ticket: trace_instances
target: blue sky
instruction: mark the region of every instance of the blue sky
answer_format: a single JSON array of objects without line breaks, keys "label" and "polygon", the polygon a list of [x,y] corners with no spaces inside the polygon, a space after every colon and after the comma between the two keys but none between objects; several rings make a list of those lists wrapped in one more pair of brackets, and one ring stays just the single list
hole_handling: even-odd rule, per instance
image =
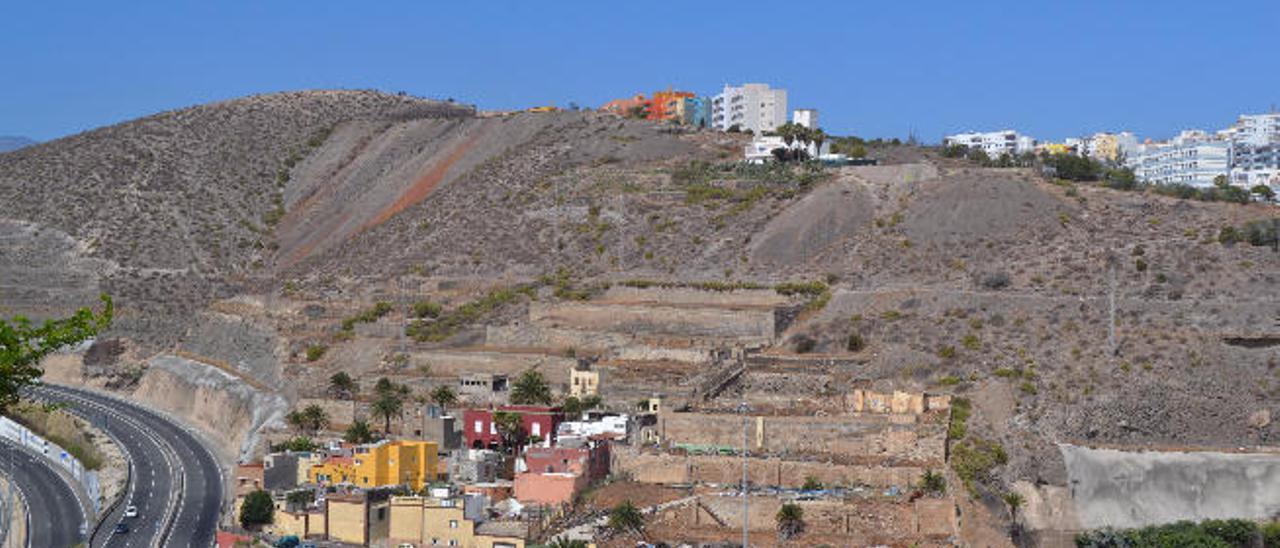
[{"label": "blue sky", "polygon": [[456,99],[494,110],[571,102],[595,107],[611,98],[673,86],[711,95],[725,83],[766,82],[789,90],[791,107],[817,108],[828,133],[904,138],[912,128],[925,141],[936,141],[946,132],[1011,127],[1045,140],[1102,130],[1132,130],[1142,136],[1163,137],[1185,127],[1223,128],[1242,112],[1264,112],[1280,101],[1280,56],[1275,55],[1280,1],[1190,2],[1048,1],[638,2],[396,2],[177,1],[67,2],[52,1],[4,2],[0,16],[0,133],[49,139],[167,109],[254,93],[305,88],[372,88]]}]

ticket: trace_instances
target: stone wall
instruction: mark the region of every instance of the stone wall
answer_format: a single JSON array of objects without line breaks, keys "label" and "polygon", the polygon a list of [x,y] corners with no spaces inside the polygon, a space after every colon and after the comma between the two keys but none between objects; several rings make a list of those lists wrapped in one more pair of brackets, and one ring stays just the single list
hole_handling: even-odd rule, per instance
[{"label": "stone wall", "polygon": [[[802,454],[868,458],[893,458],[927,463],[942,462],[945,454],[945,427],[940,423],[903,422],[894,415],[863,413],[856,414],[821,416],[759,416],[748,419],[747,436],[752,450],[773,454]],[[740,414],[684,413],[665,411],[658,416],[657,433],[667,443],[740,447],[743,439],[743,418]]]},{"label": "stone wall", "polygon": [[771,342],[775,335],[775,318],[773,309],[739,309],[591,303],[546,303],[536,302],[529,305],[529,321],[553,327],[632,333],[639,335],[668,335],[754,342]]},{"label": "stone wall", "polygon": [[[814,478],[826,486],[887,488],[893,486],[905,488],[917,483],[925,468],[910,466],[884,466],[848,465],[817,461],[793,461],[774,458],[747,458],[748,479],[754,485],[796,488],[803,486],[808,478]],[[614,458],[614,470],[629,476],[636,482],[663,484],[700,484],[739,485],[742,477],[742,457],[710,455],[684,455],[641,453],[618,451]]]},{"label": "stone wall", "polygon": [[[798,501],[805,519],[806,535],[852,535],[846,539],[853,545],[877,544],[886,537],[899,541],[910,539],[949,537],[956,534],[958,526],[954,502],[948,498],[936,499],[922,498],[913,502],[901,501],[890,502],[817,500],[813,501]],[[686,525],[717,525],[733,531],[740,531],[743,524],[743,500],[737,497],[701,496],[693,503],[672,509],[667,518]],[[748,505],[748,529],[754,533],[770,534],[776,530],[776,515],[784,501],[778,497],[752,496]]]},{"label": "stone wall", "polygon": [[351,400],[344,400],[324,398],[300,398],[295,405],[295,409],[300,410],[315,404],[325,411],[330,420],[330,429],[335,431],[344,429],[356,420],[356,402]]},{"label": "stone wall", "polygon": [[533,368],[539,370],[552,384],[568,384],[569,369],[576,364],[576,360],[572,358],[530,352],[524,353],[475,350],[455,350],[443,349],[413,352],[411,356],[415,364],[430,365],[431,376],[458,377],[467,373],[505,374],[513,378],[527,369]]},{"label": "stone wall", "polygon": [[745,289],[730,291],[713,291],[688,288],[638,288],[622,286],[613,286],[604,293],[600,300],[616,303],[645,304],[672,304],[723,307],[776,307],[788,304],[789,298],[778,293],[772,289]]}]

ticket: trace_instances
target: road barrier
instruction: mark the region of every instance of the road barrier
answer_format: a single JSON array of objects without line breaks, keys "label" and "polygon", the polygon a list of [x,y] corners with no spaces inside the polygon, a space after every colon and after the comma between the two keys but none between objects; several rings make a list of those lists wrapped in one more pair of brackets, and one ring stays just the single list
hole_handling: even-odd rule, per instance
[{"label": "road barrier", "polygon": [[96,516],[101,510],[100,496],[101,492],[97,472],[85,469],[80,461],[62,447],[45,439],[24,426],[6,417],[0,417],[0,438],[8,439],[45,457],[68,472],[69,476],[81,487],[92,505]]}]

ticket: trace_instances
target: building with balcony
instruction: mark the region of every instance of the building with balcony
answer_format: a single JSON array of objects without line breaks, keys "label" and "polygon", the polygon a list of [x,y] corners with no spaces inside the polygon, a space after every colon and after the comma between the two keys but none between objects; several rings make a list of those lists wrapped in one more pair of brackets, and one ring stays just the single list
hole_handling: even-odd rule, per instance
[{"label": "building with balcony", "polygon": [[681,122],[679,110],[685,99],[694,99],[695,94],[691,92],[667,90],[654,92],[650,101],[650,105],[647,119],[654,121],[660,121]]},{"label": "building with balcony", "polygon": [[1280,141],[1280,113],[1268,113],[1266,114],[1241,115],[1232,127],[1226,130],[1234,143],[1251,146],[1261,146]]},{"label": "building with balcony", "polygon": [[783,89],[772,89],[767,84],[749,83],[741,86],[726,85],[722,92],[712,99],[711,116],[711,126],[722,131],[727,131],[733,128],[743,131],[751,131],[757,134],[776,129],[787,121],[787,92]]},{"label": "building with balcony", "polygon": [[[1036,140],[1028,136],[1021,135],[1012,129],[990,132],[972,132],[949,135],[944,138],[943,142],[944,146],[962,146],[972,150],[981,150],[989,157],[994,159],[1006,154],[1013,156],[1034,152],[1036,148]],[[1068,145],[1072,144],[1068,140]]]},{"label": "building with balcony", "polygon": [[1231,149],[1231,165],[1229,173],[1231,184],[1249,189],[1259,185],[1264,185],[1280,190],[1280,141],[1260,145],[1238,144],[1233,145]]},{"label": "building with balcony", "polygon": [[1228,175],[1230,166],[1231,146],[1229,142],[1213,140],[1185,133],[1180,138],[1166,144],[1148,144],[1140,147],[1139,151],[1127,160],[1127,165],[1131,167],[1139,180],[1154,184],[1183,184],[1198,187],[1213,187],[1215,177]]}]

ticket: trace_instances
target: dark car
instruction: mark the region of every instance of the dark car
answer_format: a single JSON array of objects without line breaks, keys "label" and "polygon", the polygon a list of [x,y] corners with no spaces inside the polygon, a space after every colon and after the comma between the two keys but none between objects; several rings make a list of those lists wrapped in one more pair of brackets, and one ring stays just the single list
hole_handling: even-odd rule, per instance
[{"label": "dark car", "polygon": [[130,529],[127,523],[120,522],[116,525],[114,531],[115,534],[124,534],[129,533]]}]

